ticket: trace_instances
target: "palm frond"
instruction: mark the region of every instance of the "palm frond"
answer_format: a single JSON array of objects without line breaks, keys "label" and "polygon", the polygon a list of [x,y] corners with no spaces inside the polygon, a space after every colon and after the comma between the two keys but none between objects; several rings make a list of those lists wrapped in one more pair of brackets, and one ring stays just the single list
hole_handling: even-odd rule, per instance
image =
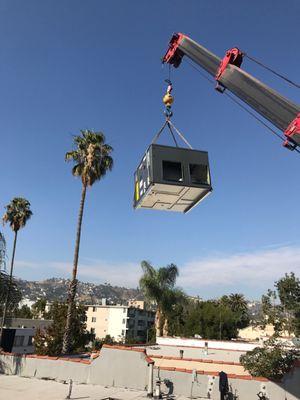
[{"label": "palm frond", "polygon": [[89,130],[81,130],[80,135],[74,136],[73,140],[75,149],[66,153],[65,157],[66,161],[72,161],[76,163],[72,170],[72,174],[76,176],[80,176],[84,185],[91,186],[97,181],[101,179],[106,175],[107,171],[111,171],[113,167],[113,160],[110,154],[114,149],[109,144],[105,143],[105,135],[101,132],[96,132]]},{"label": "palm frond", "polygon": [[9,224],[13,231],[18,231],[19,229],[24,227],[33,214],[30,208],[30,202],[24,198],[20,198],[16,197],[5,207],[6,211],[3,217],[3,222]]}]

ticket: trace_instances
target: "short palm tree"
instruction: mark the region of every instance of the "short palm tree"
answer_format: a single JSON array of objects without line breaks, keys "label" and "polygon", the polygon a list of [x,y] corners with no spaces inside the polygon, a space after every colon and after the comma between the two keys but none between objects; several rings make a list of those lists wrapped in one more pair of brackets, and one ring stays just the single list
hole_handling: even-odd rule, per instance
[{"label": "short palm tree", "polygon": [[141,265],[143,272],[143,274],[139,281],[141,289],[147,299],[156,303],[156,307],[155,328],[157,337],[168,334],[168,314],[177,301],[182,300],[184,296],[182,291],[175,287],[176,279],[178,275],[178,269],[176,265],[172,264],[156,269],[152,265],[146,261],[142,261]]},{"label": "short palm tree", "polygon": [[5,207],[6,211],[3,217],[3,222],[9,224],[14,233],[14,240],[12,256],[10,270],[8,285],[8,289],[6,294],[5,299],[2,317],[1,330],[1,336],[2,334],[2,329],[4,326],[8,307],[9,307],[11,289],[12,287],[12,280],[14,263],[18,233],[21,228],[25,227],[27,221],[31,218],[32,214],[30,207],[30,203],[27,199],[23,198],[16,197]]},{"label": "short palm tree", "polygon": [[73,167],[72,174],[81,178],[82,184],[81,200],[79,209],[77,229],[72,276],[69,288],[68,297],[68,308],[66,324],[63,342],[62,353],[67,355],[72,349],[72,334],[71,329],[74,304],[77,288],[77,274],[79,253],[82,221],[87,188],[92,186],[96,182],[103,178],[108,171],[112,170],[113,164],[113,160],[110,155],[113,149],[109,144],[105,143],[105,137],[103,133],[89,130],[81,130],[80,135],[74,137],[74,143],[75,149],[66,153],[65,157],[66,161],[73,161],[75,165]]},{"label": "short palm tree", "polygon": [[237,312],[247,312],[248,308],[247,301],[244,296],[243,294],[237,293],[231,293],[229,296],[229,304],[232,311]]}]

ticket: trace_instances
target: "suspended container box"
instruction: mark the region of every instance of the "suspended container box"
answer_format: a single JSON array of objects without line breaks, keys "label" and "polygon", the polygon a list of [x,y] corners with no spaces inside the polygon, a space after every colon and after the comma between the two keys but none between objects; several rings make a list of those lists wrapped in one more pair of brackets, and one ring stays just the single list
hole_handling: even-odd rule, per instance
[{"label": "suspended container box", "polygon": [[208,153],[204,151],[155,144],[151,144],[136,171],[134,177],[135,183],[134,204],[134,208],[140,208],[161,210],[182,212],[186,213],[193,207],[206,197],[212,190],[208,157]]}]

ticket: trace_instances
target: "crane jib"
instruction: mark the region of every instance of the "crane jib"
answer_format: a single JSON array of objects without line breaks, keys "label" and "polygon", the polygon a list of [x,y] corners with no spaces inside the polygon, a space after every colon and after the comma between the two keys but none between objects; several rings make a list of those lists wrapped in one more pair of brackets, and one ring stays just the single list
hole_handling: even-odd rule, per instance
[{"label": "crane jib", "polygon": [[[231,92],[262,116],[269,121],[284,133],[290,143],[296,146],[300,145],[300,110],[300,106],[292,102],[272,89],[237,66],[228,63],[221,75],[217,79],[220,84]],[[179,66],[184,55],[188,57],[215,78],[222,60],[214,54],[199,44],[183,34],[179,33],[174,35],[170,42],[169,48],[162,61],[172,64],[176,68]]]}]

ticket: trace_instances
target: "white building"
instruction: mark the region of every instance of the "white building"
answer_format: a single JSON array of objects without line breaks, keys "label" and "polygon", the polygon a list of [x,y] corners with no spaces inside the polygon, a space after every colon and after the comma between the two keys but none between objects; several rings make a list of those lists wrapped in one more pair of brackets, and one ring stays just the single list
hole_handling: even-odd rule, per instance
[{"label": "white building", "polygon": [[108,305],[104,304],[102,305],[91,305],[87,306],[86,319],[87,330],[94,334],[96,338],[102,339],[109,335],[116,341],[123,342],[127,339],[131,338],[139,342],[145,342],[147,339],[148,333],[154,322],[155,316],[154,312],[128,306],[114,305]]}]

